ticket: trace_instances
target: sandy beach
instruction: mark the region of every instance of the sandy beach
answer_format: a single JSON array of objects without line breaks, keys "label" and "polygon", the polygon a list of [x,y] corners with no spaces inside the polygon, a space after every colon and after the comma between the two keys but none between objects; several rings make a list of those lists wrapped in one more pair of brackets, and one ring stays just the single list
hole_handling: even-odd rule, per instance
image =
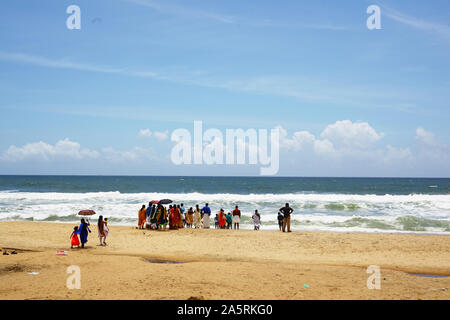
[{"label": "sandy beach", "polygon": [[[425,277],[410,274],[450,275],[450,237],[437,235],[296,232],[282,233],[277,231],[223,230],[207,230],[185,229],[163,232],[138,230],[130,226],[110,226],[110,236],[106,247],[97,246],[98,242],[96,226],[92,224],[87,249],[70,249],[69,239],[73,225],[60,223],[18,222],[0,222],[0,247],[9,252],[16,250],[17,254],[0,255],[0,299],[225,299],[403,299],[450,299],[450,277]],[[79,266],[81,271],[81,289],[69,290],[66,286],[67,268],[72,265]],[[369,275],[366,270],[369,265],[378,265],[381,269],[381,290],[369,290],[366,283]],[[63,256],[56,255],[56,250],[67,250],[69,255]],[[161,260],[179,263],[160,263]]]}]

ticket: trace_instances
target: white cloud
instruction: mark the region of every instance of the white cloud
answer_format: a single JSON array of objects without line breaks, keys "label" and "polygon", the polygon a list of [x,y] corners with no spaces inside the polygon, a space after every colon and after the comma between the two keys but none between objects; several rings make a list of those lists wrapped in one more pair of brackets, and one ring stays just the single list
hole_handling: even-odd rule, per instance
[{"label": "white cloud", "polygon": [[332,143],[327,139],[323,140],[315,140],[314,143],[314,150],[317,154],[322,155],[335,155],[336,153],[336,151]]},{"label": "white cloud", "polygon": [[0,160],[11,162],[26,161],[44,161],[48,162],[60,160],[99,160],[117,162],[132,161],[151,160],[155,159],[153,150],[149,148],[134,147],[129,150],[117,150],[111,147],[107,147],[103,148],[99,151],[82,148],[78,142],[73,142],[67,138],[57,142],[54,146],[43,141],[25,144],[21,147],[11,146],[0,156]]},{"label": "white cloud", "polygon": [[41,141],[27,144],[22,147],[11,146],[5,151],[1,157],[3,160],[12,161],[18,161],[28,159],[45,160],[49,160],[57,158],[79,159],[92,158],[90,159],[99,157],[99,152],[87,149],[81,147],[79,143],[71,141],[67,138],[59,141],[54,145],[52,145]]},{"label": "white cloud", "polygon": [[315,141],[315,136],[307,131],[302,131],[294,132],[292,138],[289,138],[286,130],[282,126],[278,126],[274,128],[278,128],[280,133],[280,147],[285,149],[297,151],[301,151],[308,147],[314,145]]},{"label": "white cloud", "polygon": [[436,140],[434,133],[428,131],[421,127],[416,128],[416,139],[419,143],[422,146],[429,147],[427,148],[432,148],[439,147],[440,143]]},{"label": "white cloud", "polygon": [[413,155],[410,149],[411,148],[397,148],[387,144],[386,148],[386,152],[385,152],[383,157],[382,158],[384,163],[388,163],[401,162],[405,161],[409,162],[413,160]]},{"label": "white cloud", "polygon": [[419,155],[423,158],[437,162],[447,162],[447,166],[450,159],[450,147],[447,145],[441,142],[436,138],[434,133],[426,130],[422,127],[418,127],[416,130],[416,138],[418,149]]},{"label": "white cloud", "polygon": [[159,140],[159,141],[163,141],[168,139],[169,133],[167,130],[163,132],[161,132],[157,131],[153,134],[155,138]]},{"label": "white cloud", "polygon": [[122,150],[117,150],[111,147],[102,148],[101,155],[106,160],[113,162],[141,161],[144,160],[154,160],[154,154],[152,149],[150,148],[133,147],[132,149],[128,150],[120,151]]},{"label": "white cloud", "polygon": [[366,122],[353,122],[349,120],[343,120],[327,126],[327,128],[321,133],[321,137],[330,141],[338,147],[353,149],[365,149],[371,146],[375,142],[381,139],[384,135],[384,133],[378,133]]},{"label": "white cloud", "polygon": [[410,148],[399,148],[388,145],[381,147],[374,146],[374,143],[380,140],[385,134],[376,132],[367,122],[353,122],[349,120],[342,120],[329,125],[324,129],[319,138],[307,131],[298,131],[289,136],[286,130],[280,126],[276,127],[280,129],[280,146],[288,152],[292,152],[291,157],[302,154],[303,161],[308,158],[312,161],[318,157],[331,160],[342,160],[341,163],[356,163],[358,162],[378,164],[398,164],[406,161],[411,162],[414,158]]},{"label": "white cloud", "polygon": [[142,129],[139,131],[139,135],[143,137],[149,137],[153,134],[152,133],[149,129]]}]

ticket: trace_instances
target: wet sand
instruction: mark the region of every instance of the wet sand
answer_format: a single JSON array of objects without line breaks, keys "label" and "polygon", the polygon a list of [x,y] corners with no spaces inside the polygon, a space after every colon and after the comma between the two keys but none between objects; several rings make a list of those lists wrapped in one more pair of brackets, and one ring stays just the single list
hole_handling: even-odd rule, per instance
[{"label": "wet sand", "polygon": [[[338,233],[302,232],[283,233],[278,231],[224,230],[208,230],[182,229],[175,231],[146,231],[124,226],[110,226],[110,235],[107,241],[108,247],[98,246],[97,229],[93,224],[86,249],[70,249],[70,235],[74,224],[32,222],[0,222],[0,247],[9,252],[16,250],[17,254],[0,255],[0,299],[237,299],[415,299],[450,299],[450,277],[423,277],[410,274],[445,275],[450,276],[450,237],[442,235]],[[366,281],[370,275],[366,271],[371,264],[381,267],[380,290],[368,290]],[[81,273],[81,289],[67,289],[66,282],[68,277],[67,268],[72,265],[79,266]],[[68,250],[68,256],[56,256],[56,250]]]}]

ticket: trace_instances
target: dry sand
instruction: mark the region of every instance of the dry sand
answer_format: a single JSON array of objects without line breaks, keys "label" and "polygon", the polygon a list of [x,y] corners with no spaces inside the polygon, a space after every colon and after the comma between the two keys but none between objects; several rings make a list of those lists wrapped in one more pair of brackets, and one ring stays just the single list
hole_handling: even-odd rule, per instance
[{"label": "dry sand", "polygon": [[[415,276],[409,273],[450,275],[450,237],[434,235],[388,234],[325,233],[232,230],[207,230],[185,229],[174,231],[149,231],[137,230],[133,227],[111,226],[106,248],[98,246],[96,226],[92,225],[87,249],[70,249],[70,236],[73,224],[26,222],[0,222],[0,247],[10,251],[15,248],[18,254],[0,255],[0,299],[246,299],[450,299],[450,278],[431,278]],[[366,272],[368,265],[378,265],[381,269],[381,290],[369,290],[366,283],[369,276]],[[66,289],[67,269],[69,265],[78,265],[81,271],[81,289]],[[146,259],[185,262],[177,264],[150,263]],[[68,250],[68,256],[56,256],[56,250]],[[29,272],[39,272],[35,276]]]}]

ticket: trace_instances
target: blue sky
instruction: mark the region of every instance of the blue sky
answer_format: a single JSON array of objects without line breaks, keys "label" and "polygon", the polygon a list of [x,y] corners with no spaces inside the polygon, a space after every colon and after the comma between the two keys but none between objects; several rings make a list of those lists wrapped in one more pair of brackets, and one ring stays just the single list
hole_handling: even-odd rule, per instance
[{"label": "blue sky", "polygon": [[[162,0],[30,1],[2,1],[0,8],[0,174],[105,174],[256,175],[260,166],[174,165],[170,162],[171,132],[179,127],[192,130],[193,120],[202,120],[205,128],[282,128],[280,175],[305,176],[450,176],[450,128],[449,124],[450,72],[450,3],[446,1],[326,1],[182,1]],[[375,3],[381,7],[381,30],[368,30],[366,7]],[[73,3],[81,7],[81,30],[68,30],[66,8]]]}]

